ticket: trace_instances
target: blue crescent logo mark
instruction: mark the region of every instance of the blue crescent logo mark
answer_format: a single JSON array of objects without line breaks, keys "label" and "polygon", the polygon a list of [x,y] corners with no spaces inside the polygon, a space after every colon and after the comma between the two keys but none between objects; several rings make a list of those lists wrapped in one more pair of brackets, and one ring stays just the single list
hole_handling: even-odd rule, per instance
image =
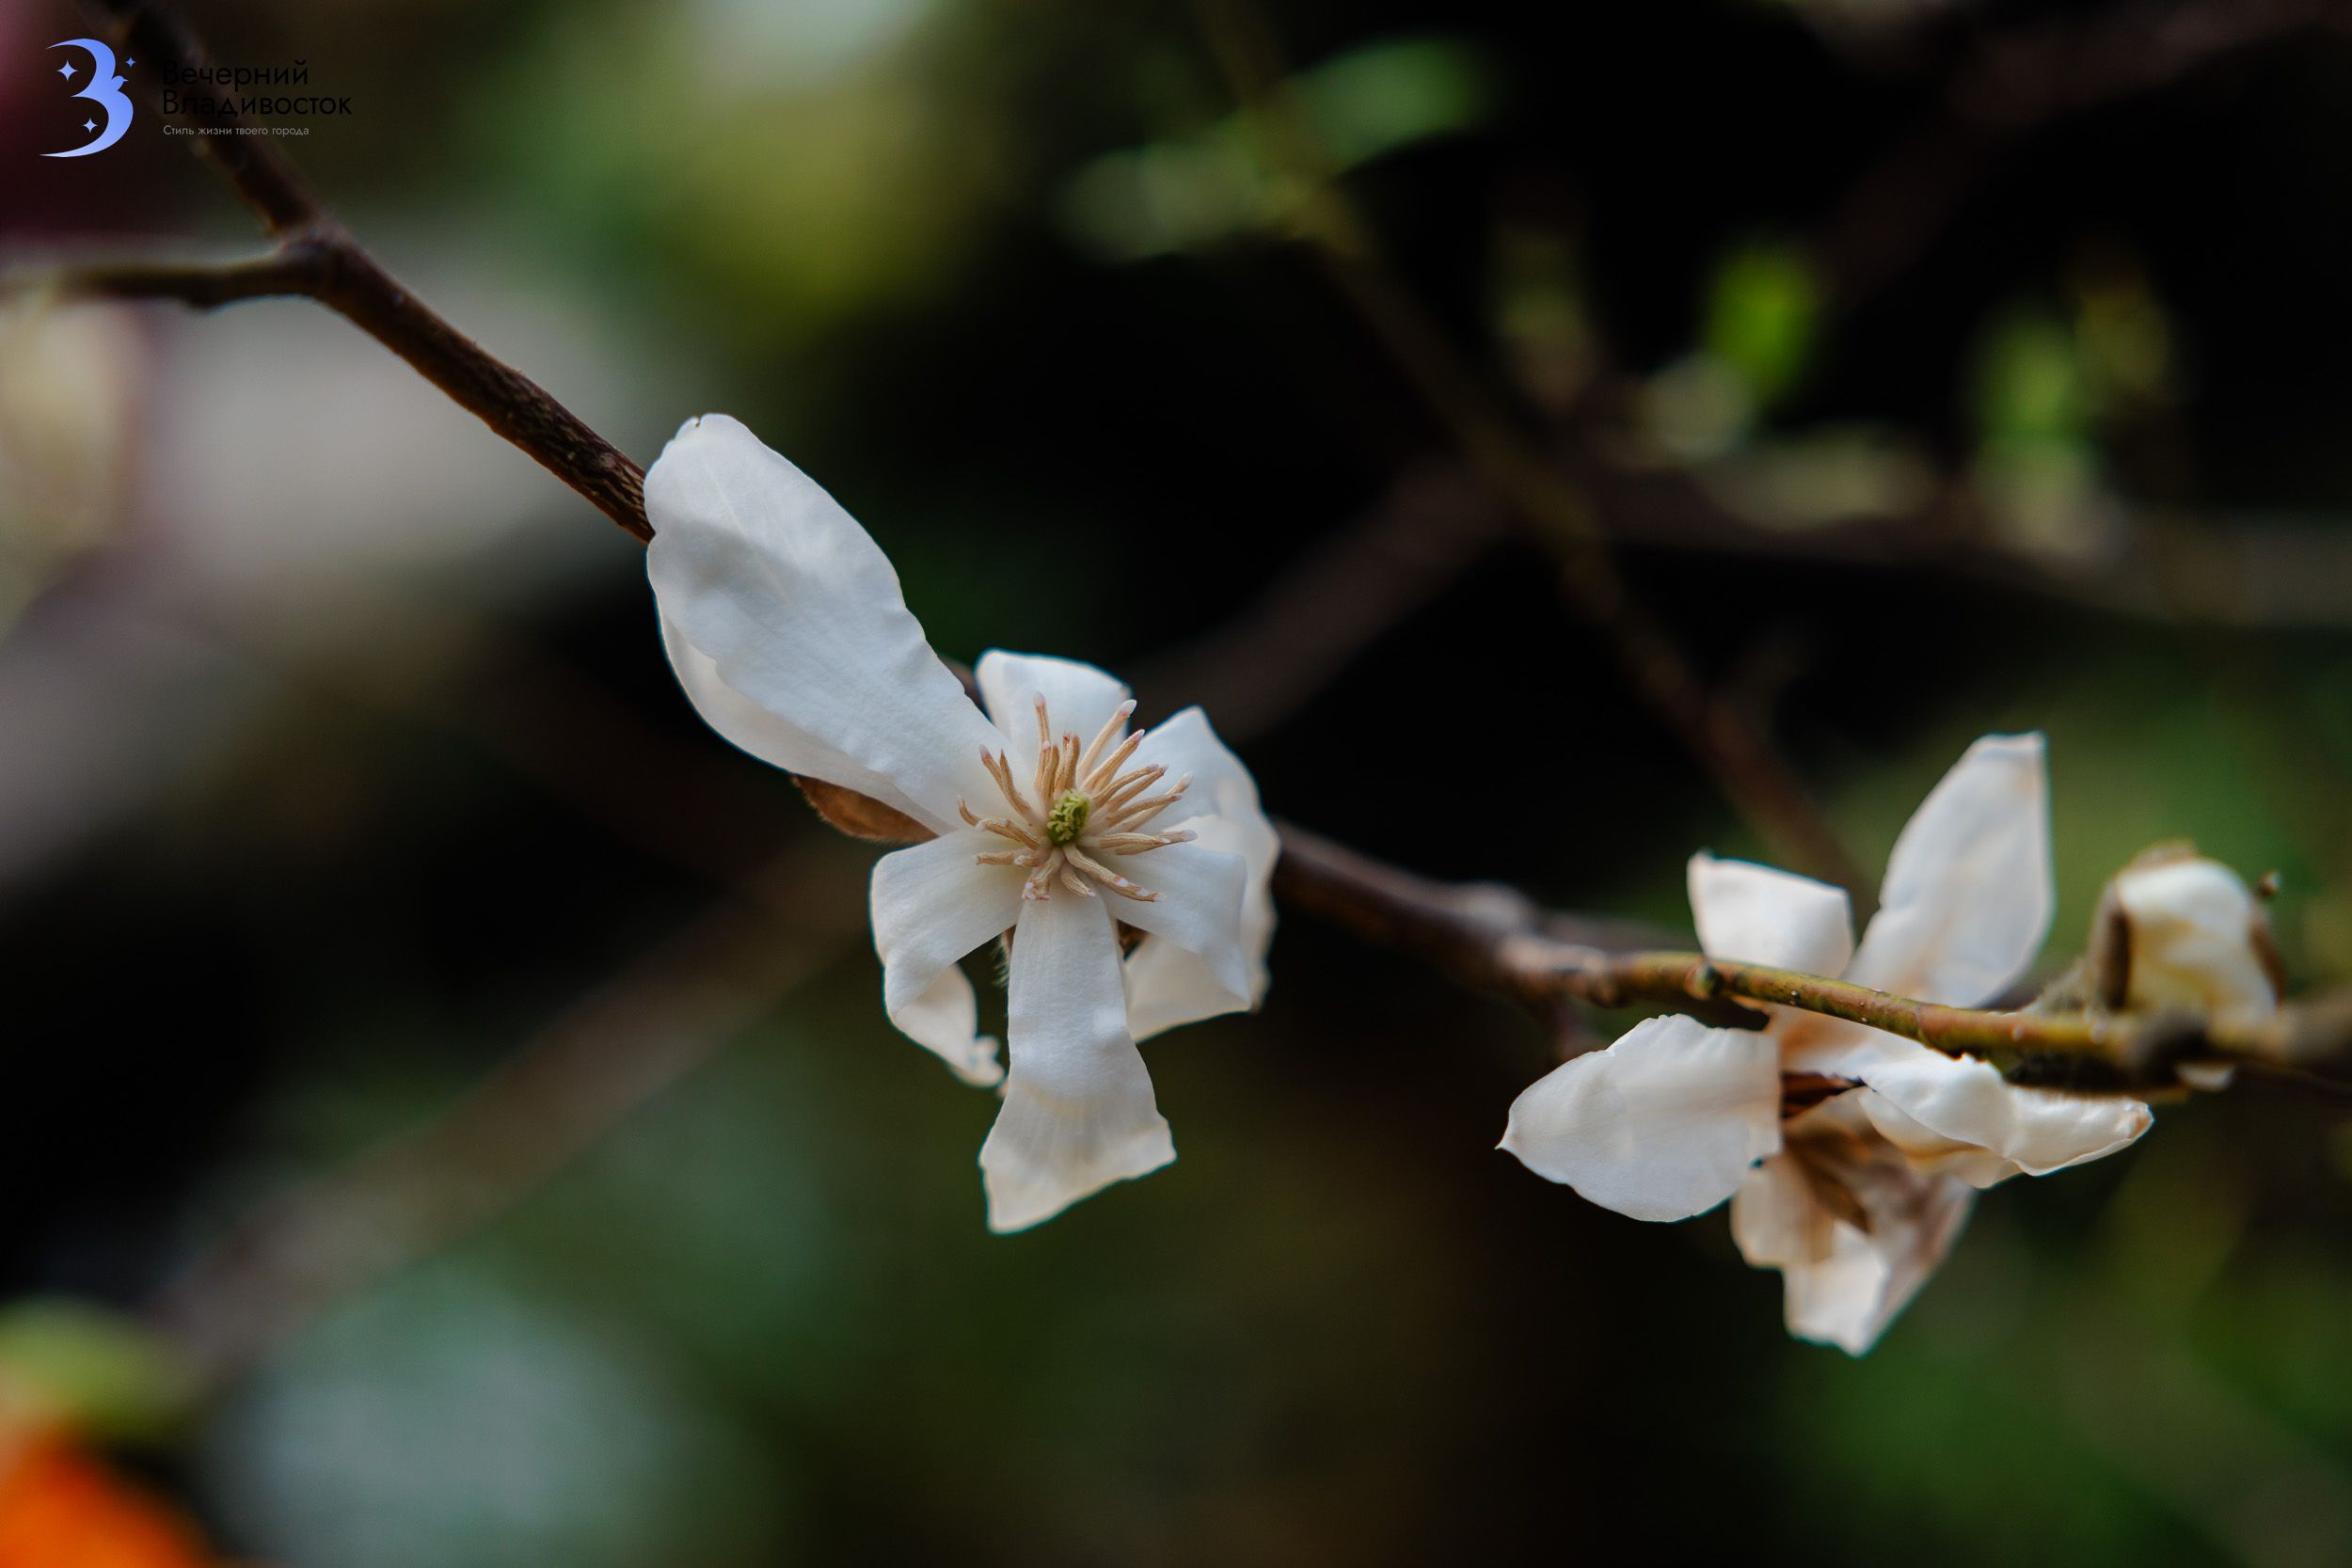
[{"label": "blue crescent logo mark", "polygon": [[125,79],[117,73],[115,55],[107,44],[92,39],[79,39],[54,44],[52,48],[76,48],[88,53],[94,68],[89,83],[72,96],[76,99],[91,101],[103,110],[105,118],[103,127],[96,127],[93,139],[85,146],[66,151],[43,154],[50,157],[79,157],[100,152],[115,145],[131,126],[135,104],[120,91]]}]

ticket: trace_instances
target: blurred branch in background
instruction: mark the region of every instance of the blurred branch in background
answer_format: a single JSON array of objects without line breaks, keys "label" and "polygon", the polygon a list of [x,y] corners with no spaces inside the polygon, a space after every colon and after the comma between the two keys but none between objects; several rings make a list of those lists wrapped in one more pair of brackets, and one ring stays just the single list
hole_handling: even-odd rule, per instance
[{"label": "blurred branch in background", "polygon": [[1142,664],[1136,672],[1135,686],[1169,707],[1195,701],[1216,715],[1219,731],[1230,739],[1246,740],[1272,730],[1302,707],[1364,648],[1434,600],[1513,531],[1488,489],[1457,465],[1432,461],[1405,473],[1375,507],[1315,546],[1226,623]]},{"label": "blurred branch in background", "polygon": [[1565,459],[1605,502],[1610,536],[1634,546],[1911,573],[1960,573],[2009,591],[2130,618],[2251,629],[2352,628],[2352,535],[2328,520],[2169,515],[2160,518],[2115,502],[2106,513],[2111,526],[2102,549],[2079,556],[2019,548],[1977,525],[1978,499],[1964,476],[1944,478],[1908,512],[1779,528],[1744,515],[1687,468],[1634,464],[1589,440]]},{"label": "blurred branch in background", "polygon": [[1830,880],[1859,889],[1867,883],[1804,787],[1746,713],[1712,698],[1692,665],[1662,626],[1634,597],[1612,560],[1589,499],[1544,455],[1526,423],[1456,349],[1391,270],[1366,223],[1350,203],[1309,118],[1295,102],[1277,44],[1263,17],[1242,0],[1199,0],[1200,23],[1269,169],[1290,185],[1295,226],[1482,481],[1507,502],[1557,561],[1564,595],[1613,654],[1632,690],[1704,768],[1749,824],[1796,863]]},{"label": "blurred branch in background", "polygon": [[1849,191],[1812,248],[1832,308],[1850,313],[1873,298],[1923,255],[2011,146],[2051,120],[2164,86],[2236,51],[2315,28],[2344,29],[2348,17],[2342,0],[2205,0],[2192,5],[2142,0],[2078,18],[2060,18],[1987,33],[1969,45],[1949,71],[1925,121],[1894,144]]},{"label": "blurred branch in background", "polygon": [[217,1391],[328,1307],[484,1227],[586,1150],[633,1111],[704,1063],[802,982],[849,948],[863,906],[858,883],[804,848],[781,856],[749,880],[762,896],[726,899],[580,1000],[495,1072],[428,1123],[277,1198],[185,1267],[151,1303],[151,1320],[183,1355],[199,1390]]}]

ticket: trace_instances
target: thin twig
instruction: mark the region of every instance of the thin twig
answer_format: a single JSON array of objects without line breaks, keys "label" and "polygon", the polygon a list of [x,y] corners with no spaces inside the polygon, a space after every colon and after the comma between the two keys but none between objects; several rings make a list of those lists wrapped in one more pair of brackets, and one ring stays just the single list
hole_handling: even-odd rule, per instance
[{"label": "thin twig", "polygon": [[218,261],[91,261],[47,268],[10,271],[5,285],[8,293],[68,298],[97,298],[129,301],[158,300],[207,309],[248,299],[307,295],[310,267],[303,256],[275,249],[261,256]]}]

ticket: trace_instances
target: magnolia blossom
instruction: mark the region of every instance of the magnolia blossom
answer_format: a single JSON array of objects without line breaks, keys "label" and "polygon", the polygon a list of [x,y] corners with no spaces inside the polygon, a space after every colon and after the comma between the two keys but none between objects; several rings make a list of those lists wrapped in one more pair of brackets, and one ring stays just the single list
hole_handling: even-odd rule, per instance
[{"label": "magnolia blossom", "polygon": [[[1957,1238],[1976,1190],[2022,1172],[2038,1176],[2122,1148],[2151,1125],[2144,1104],[2012,1086],[1987,1062],[1946,1055],[1894,1035],[1794,1009],[1772,1007],[1762,1031],[1718,1030],[1679,1015],[1644,1021],[1608,1048],[1572,1059],[1529,1088],[1514,1105],[1502,1145],[1534,1171],[1636,1219],[1682,1220],[1731,1199],[1733,1238],[1750,1262],[1783,1272],[1787,1323],[1793,1335],[1864,1353],[1914,1295]],[[1931,794],[1897,839],[1876,914],[1857,950],[1845,892],[1769,867],[1699,855],[1689,863],[1690,894],[1701,944],[1708,956],[1830,975],[1912,998],[1966,1007],[1990,1004],[2022,975],[2045,938],[2054,906],[2042,739],[2034,735],[1979,739]]]},{"label": "magnolia blossom", "polygon": [[[1136,1041],[1178,1024],[1253,1006],[1263,993],[1273,913],[1268,882],[1278,846],[1249,775],[1196,707],[1148,732],[1127,728],[1135,704],[1118,680],[1084,663],[996,651],[982,656],[976,672],[985,713],[929,646],[882,550],[826,492],[734,420],[713,415],[685,424],[646,476],[650,573],[671,663],[699,714],[731,743],[777,767],[857,792],[898,811],[934,837],[882,858],[872,877],[870,909],[889,1018],[972,1085],[1002,1087],[1004,1104],[979,1156],[993,1229],[1023,1229],[1110,1183],[1166,1165],[1175,1153]],[[977,998],[959,960],[1002,937],[1009,947],[1009,1072],[977,1027]]]}]

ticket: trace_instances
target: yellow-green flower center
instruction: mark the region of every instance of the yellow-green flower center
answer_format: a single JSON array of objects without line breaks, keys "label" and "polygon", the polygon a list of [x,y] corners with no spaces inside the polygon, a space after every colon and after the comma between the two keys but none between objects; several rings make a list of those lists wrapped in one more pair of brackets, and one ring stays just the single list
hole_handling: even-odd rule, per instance
[{"label": "yellow-green flower center", "polygon": [[1066,846],[1078,839],[1086,826],[1091,806],[1089,797],[1076,790],[1067,790],[1052,803],[1044,829],[1048,841],[1057,846]]}]

